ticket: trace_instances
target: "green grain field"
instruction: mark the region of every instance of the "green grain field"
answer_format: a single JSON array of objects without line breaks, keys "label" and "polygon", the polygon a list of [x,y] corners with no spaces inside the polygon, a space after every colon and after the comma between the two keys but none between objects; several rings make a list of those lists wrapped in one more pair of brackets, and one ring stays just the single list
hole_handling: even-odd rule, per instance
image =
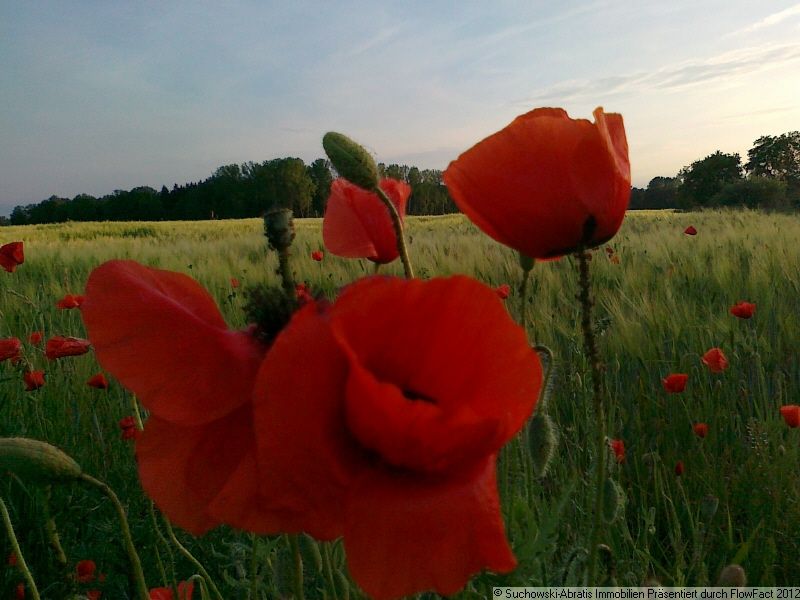
[{"label": "green grain field", "polygon": [[[608,436],[626,442],[626,462],[610,464],[610,476],[623,493],[615,520],[603,527],[602,572],[607,583],[638,585],[653,576],[664,585],[713,585],[723,567],[734,562],[744,567],[750,585],[800,585],[800,430],[787,427],[777,410],[784,404],[800,404],[800,218],[796,215],[732,212],[631,212],[611,244],[620,263],[611,262],[601,247],[591,264],[608,402]],[[488,598],[493,585],[582,585],[586,567],[594,498],[592,470],[597,423],[592,407],[589,371],[582,349],[575,259],[537,263],[531,275],[526,312],[518,290],[522,274],[515,254],[489,238],[460,216],[407,218],[409,249],[418,277],[467,274],[491,286],[512,285],[506,307],[519,322],[525,321],[532,342],[547,345],[555,354],[553,389],[546,408],[558,429],[558,447],[544,476],[537,476],[525,431],[505,448],[498,470],[505,525],[520,566],[508,576],[484,574],[475,578],[458,598]],[[67,293],[81,293],[90,270],[106,260],[123,258],[192,275],[213,294],[231,326],[244,327],[246,289],[276,279],[276,257],[267,250],[259,219],[236,221],[64,224],[1,228],[2,243],[24,240],[26,261],[14,274],[0,273],[0,338],[31,334],[85,336],[78,310],[56,311],[55,302]],[[199,571],[154,524],[149,504],[138,486],[132,443],[121,440],[118,420],[132,413],[132,397],[112,379],[108,392],[87,387],[85,381],[100,370],[93,354],[48,363],[41,349],[24,344],[24,354],[34,368],[46,370],[46,386],[25,393],[19,370],[7,361],[0,364],[0,436],[22,436],[49,441],[75,458],[87,472],[111,485],[126,507],[150,588],[189,578]],[[112,505],[94,490],[73,483],[45,490],[3,473],[0,490],[42,597],[57,600],[98,588],[109,599],[132,598],[125,555]],[[223,528],[197,539],[176,530],[177,536],[205,566],[226,599],[291,597],[293,562],[284,537],[260,538]],[[374,272],[370,262],[325,256],[322,262],[311,261],[310,252],[323,248],[320,219],[297,220],[292,266],[298,279],[332,299],[341,286]],[[306,598],[358,598],[362,595],[348,577],[342,543],[318,543],[302,537]],[[45,525],[50,513],[72,570],[80,559],[93,559],[106,580],[89,586],[70,582],[50,548]],[[725,372],[712,375],[699,360],[704,351],[720,346],[731,363]],[[1,566],[0,598],[10,598],[22,577],[15,567]],[[666,395],[660,379],[673,372],[690,374],[685,393]],[[740,321],[728,312],[739,299],[757,303],[755,318]],[[695,421],[709,424],[709,435],[702,440],[691,432]],[[2,558],[11,552],[5,532],[0,537]],[[403,274],[398,260],[381,273]],[[678,460],[686,465],[682,477],[673,472]],[[693,238],[682,233],[689,224],[699,231]]]}]

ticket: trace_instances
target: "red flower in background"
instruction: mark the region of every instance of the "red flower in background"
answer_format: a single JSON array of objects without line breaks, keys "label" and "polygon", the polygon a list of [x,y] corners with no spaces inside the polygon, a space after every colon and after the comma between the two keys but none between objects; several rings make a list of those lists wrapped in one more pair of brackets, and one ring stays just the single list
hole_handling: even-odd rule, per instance
[{"label": "red flower in background", "polygon": [[629,200],[631,179],[626,137],[621,115],[603,112],[601,107],[594,111],[595,122],[571,119],[563,109],[539,108],[516,118],[510,125],[478,143],[451,162],[444,174],[444,180],[451,195],[461,210],[489,236],[529,257],[541,259],[552,258],[572,252],[583,246],[597,246],[612,238],[620,228]]},{"label": "red flower in background", "polygon": [[730,310],[730,313],[738,318],[743,319],[750,319],[754,315],[756,308],[756,304],[742,301],[732,306]]},{"label": "red flower in background", "polygon": [[503,284],[495,288],[495,292],[500,299],[504,300],[508,298],[511,290],[509,284]]},{"label": "red flower in background", "polygon": [[75,308],[80,307],[84,300],[84,296],[80,295],[67,294],[64,297],[57,301],[56,305],[57,309],[62,310]]},{"label": "red flower in background", "polygon": [[40,331],[35,331],[30,334],[28,340],[31,345],[38,346],[41,342],[43,338],[43,333]]},{"label": "red flower in background", "polygon": [[93,560],[88,559],[79,561],[76,566],[76,578],[79,583],[89,583],[93,581],[95,577],[96,565]]},{"label": "red flower in background", "polygon": [[[380,264],[390,262],[398,258],[397,240],[389,212],[386,207],[376,194],[365,190],[339,177],[333,182],[323,221],[323,240],[328,251],[335,255],[350,258],[366,258]],[[403,182],[392,179],[381,179],[380,186],[395,206],[401,218],[405,215],[406,204],[412,188]]]},{"label": "red flower in background", "polygon": [[379,599],[394,598],[432,588],[444,595],[456,593],[481,568],[508,573],[516,563],[505,537],[496,486],[495,463],[500,448],[520,430],[536,403],[543,378],[539,358],[528,345],[524,330],[514,323],[492,289],[466,277],[422,281],[374,277],[351,284],[329,309],[312,303],[300,310],[274,343],[259,374],[254,397],[254,420],[258,434],[261,489],[275,516],[263,524],[263,532],[305,531],[324,541],[343,536],[351,574],[368,595]]},{"label": "red flower in background", "polygon": [[98,600],[102,597],[102,592],[99,590],[89,590],[85,592],[87,600]]},{"label": "red flower in background", "polygon": [[667,393],[679,393],[683,392],[688,380],[688,374],[671,374],[662,380],[662,385]]},{"label": "red flower in background", "polygon": [[684,462],[679,460],[675,465],[674,471],[676,476],[682,476],[684,472]]},{"label": "red flower in background", "polygon": [[65,357],[81,355],[87,353],[91,346],[91,341],[74,337],[55,336],[47,341],[45,353],[49,360],[53,360]]},{"label": "red flower in background", "polygon": [[698,233],[696,228],[692,226],[688,226],[683,232],[687,235],[694,236]]},{"label": "red flower in background", "polygon": [[20,356],[21,348],[21,341],[17,338],[6,338],[4,339],[0,339],[0,362],[10,359],[14,360]]},{"label": "red flower in background", "polygon": [[305,304],[314,300],[309,287],[306,283],[297,283],[295,289],[296,299],[301,306]]},{"label": "red flower in background", "polygon": [[24,373],[23,378],[25,385],[25,391],[34,391],[44,386],[45,385],[45,381],[44,377],[45,373],[43,370],[37,370]]},{"label": "red flower in background", "polygon": [[23,242],[12,242],[1,246],[0,247],[0,267],[10,273],[15,271],[16,267],[24,263],[24,253]]},{"label": "red flower in background", "polygon": [[622,464],[625,460],[626,456],[626,452],[625,445],[623,441],[618,439],[613,439],[608,442],[615,456],[616,462]]},{"label": "red flower in background", "polygon": [[26,596],[26,589],[24,584],[20,583],[16,586],[15,591],[15,596],[16,600],[25,600]]},{"label": "red flower in background", "polygon": [[787,425],[792,428],[796,428],[800,427],[800,406],[796,405],[785,405],[780,408],[780,413]]},{"label": "red flower in background", "polygon": [[707,351],[703,356],[701,360],[708,368],[711,372],[716,373],[724,371],[728,366],[728,361],[721,349],[716,347]]},{"label": "red flower in background", "polygon": [[129,440],[136,439],[139,434],[139,430],[133,416],[126,416],[119,421],[119,425],[121,432],[121,438],[124,440]]},{"label": "red flower in background", "polygon": [[178,598],[175,599],[172,589],[164,587],[158,588],[154,588],[149,591],[149,596],[150,600],[191,600],[194,587],[194,582],[182,582],[177,585],[178,593]]},{"label": "red flower in background", "polygon": [[231,288],[235,289],[240,287],[240,282],[237,278],[233,277],[230,280]]},{"label": "red flower in background", "polygon": [[323,252],[319,250],[311,252],[311,258],[315,261],[319,262],[323,260],[324,256]]},{"label": "red flower in background", "polygon": [[693,425],[693,431],[698,437],[703,438],[707,436],[709,429],[708,425],[705,423],[697,423]]},{"label": "red flower in background", "polygon": [[100,365],[136,395],[151,414],[135,445],[140,478],[145,491],[172,521],[196,535],[222,523],[250,530],[258,513],[256,452],[251,413],[251,396],[256,374],[267,349],[248,332],[229,330],[212,297],[194,280],[183,274],[145,267],[132,261],[110,261],[93,270],[87,282],[85,301],[80,311]]},{"label": "red flower in background", "polygon": [[99,389],[108,389],[109,384],[107,379],[103,373],[97,373],[86,381],[87,386]]},{"label": "red flower in background", "polygon": [[18,560],[16,555],[14,552],[10,552],[7,558],[7,564],[10,566],[17,566],[18,564]]}]

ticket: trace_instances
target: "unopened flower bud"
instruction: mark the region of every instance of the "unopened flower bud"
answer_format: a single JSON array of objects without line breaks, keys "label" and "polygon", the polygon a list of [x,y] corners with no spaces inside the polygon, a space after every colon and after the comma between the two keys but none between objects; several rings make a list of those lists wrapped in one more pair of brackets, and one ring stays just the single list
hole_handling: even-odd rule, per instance
[{"label": "unopened flower bud", "polygon": [[11,471],[23,480],[32,481],[40,483],[63,482],[74,480],[81,476],[82,471],[77,462],[56,447],[41,441],[24,438],[0,438],[0,472]]},{"label": "unopened flower bud", "polygon": [[545,477],[558,443],[558,436],[557,429],[550,416],[540,411],[535,416],[530,423],[528,431],[528,439],[534,473],[538,478]]},{"label": "unopened flower bud", "polygon": [[731,564],[723,568],[717,582],[717,587],[746,587],[747,580],[745,570],[739,565],[735,564]]},{"label": "unopened flower bud", "polygon": [[362,188],[372,192],[377,188],[379,180],[377,167],[373,158],[363,147],[343,134],[333,132],[329,132],[324,135],[322,142],[323,147],[333,166],[341,177]]},{"label": "unopened flower bud", "polygon": [[285,208],[278,208],[268,211],[264,216],[264,224],[266,236],[271,247],[278,251],[282,251],[288,249],[294,240],[295,234],[291,209]]},{"label": "unopened flower bud", "polygon": [[534,266],[536,260],[522,253],[518,253],[519,263],[524,272],[530,272]]}]

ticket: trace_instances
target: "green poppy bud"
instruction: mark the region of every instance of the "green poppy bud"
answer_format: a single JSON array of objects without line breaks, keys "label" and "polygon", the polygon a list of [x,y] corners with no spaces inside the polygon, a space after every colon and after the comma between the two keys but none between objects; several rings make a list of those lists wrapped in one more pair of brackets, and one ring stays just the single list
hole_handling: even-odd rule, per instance
[{"label": "green poppy bud", "polygon": [[360,187],[369,191],[373,191],[377,188],[379,180],[377,167],[373,158],[363,147],[343,134],[333,132],[329,132],[324,135],[322,142],[323,147],[333,166],[341,177]]},{"label": "green poppy bud", "polygon": [[532,270],[535,263],[534,259],[522,253],[518,253],[519,263],[524,272],[528,272]]},{"label": "green poppy bud", "polygon": [[291,210],[287,208],[279,208],[268,211],[264,216],[264,220],[265,234],[271,247],[278,251],[282,251],[288,249],[294,240],[295,233]]},{"label": "green poppy bud", "polygon": [[747,582],[745,570],[739,565],[735,564],[731,564],[723,568],[721,572],[717,583],[717,587],[746,587]]},{"label": "green poppy bud", "polygon": [[556,427],[549,415],[538,411],[530,423],[528,431],[528,439],[533,468],[535,475],[540,478],[546,475],[556,449],[558,442],[558,435]]},{"label": "green poppy bud", "polygon": [[45,442],[24,438],[0,438],[0,472],[10,471],[22,479],[44,484],[54,482],[65,482],[78,479],[82,473],[81,467],[70,457],[57,448]]}]

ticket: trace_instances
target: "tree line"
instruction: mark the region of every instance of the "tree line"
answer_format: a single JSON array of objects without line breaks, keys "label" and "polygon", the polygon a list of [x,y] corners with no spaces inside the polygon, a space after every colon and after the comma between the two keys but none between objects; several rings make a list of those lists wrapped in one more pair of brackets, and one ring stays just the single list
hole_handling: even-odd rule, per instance
[{"label": "tree line", "polygon": [[782,210],[800,209],[800,130],[776,136],[763,136],[757,139],[748,153],[748,161],[743,164],[739,153],[728,154],[718,151],[683,168],[673,177],[654,177],[645,188],[632,188],[630,209],[651,209],[674,208],[687,210],[706,207],[738,206]]},{"label": "tree line", "polygon": [[[324,214],[325,206],[335,174],[328,159],[318,159],[307,165],[300,158],[278,158],[259,163],[250,162],[220,166],[208,179],[167,189],[166,185],[159,191],[147,186],[136,187],[128,191],[120,190],[98,198],[87,194],[80,194],[71,199],[53,196],[38,203],[15,207],[8,218],[0,217],[0,224],[13,225],[51,223],[70,221],[133,221],[231,219],[257,217],[275,207],[291,208],[296,217],[318,217]],[[379,163],[380,175],[405,181],[413,188],[407,207],[407,214],[432,215],[459,212],[443,184],[441,171],[394,164]]]}]

